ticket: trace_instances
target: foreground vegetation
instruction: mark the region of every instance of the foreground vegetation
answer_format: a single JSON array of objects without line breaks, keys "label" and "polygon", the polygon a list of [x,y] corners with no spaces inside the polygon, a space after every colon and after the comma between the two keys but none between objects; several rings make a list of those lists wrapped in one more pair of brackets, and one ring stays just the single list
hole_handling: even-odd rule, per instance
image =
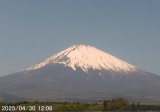
[{"label": "foreground vegetation", "polygon": [[126,100],[121,98],[117,98],[109,101],[106,100],[101,102],[92,103],[88,104],[90,103],[71,102],[35,102],[25,102],[27,101],[16,103],[8,103],[0,102],[0,111],[9,112],[14,112],[12,111],[19,112],[45,112],[68,111],[104,111],[102,112],[109,111],[160,111],[160,105],[146,105],[138,103],[134,104],[135,103],[130,103],[130,102]]}]

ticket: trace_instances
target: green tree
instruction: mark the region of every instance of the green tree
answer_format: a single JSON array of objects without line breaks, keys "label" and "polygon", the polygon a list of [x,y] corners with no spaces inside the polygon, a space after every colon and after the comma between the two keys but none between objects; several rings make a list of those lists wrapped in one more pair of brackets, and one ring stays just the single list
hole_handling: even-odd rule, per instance
[{"label": "green tree", "polygon": [[131,109],[132,111],[136,111],[137,109],[136,110],[136,105],[133,103],[132,102]]},{"label": "green tree", "polygon": [[90,111],[102,111],[103,109],[103,105],[101,104],[95,104],[97,105],[94,104],[93,106],[93,104],[89,106],[87,110]]},{"label": "green tree", "polygon": [[138,101],[137,106],[137,110],[140,110],[141,105],[140,104]]},{"label": "green tree", "polygon": [[104,103],[105,105],[104,104],[105,110],[103,111],[127,111],[131,110],[131,105],[127,100],[120,98],[116,98],[118,99],[114,99],[110,101],[108,101]]},{"label": "green tree", "polygon": [[77,103],[77,105],[76,103],[74,107],[76,111],[84,111],[85,109],[85,105],[81,103]]}]

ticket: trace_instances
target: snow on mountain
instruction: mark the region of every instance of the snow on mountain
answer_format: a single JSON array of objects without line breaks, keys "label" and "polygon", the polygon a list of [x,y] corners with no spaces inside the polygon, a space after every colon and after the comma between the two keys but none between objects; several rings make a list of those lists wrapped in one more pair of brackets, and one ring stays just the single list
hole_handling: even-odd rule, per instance
[{"label": "snow on mountain", "polygon": [[74,70],[76,71],[76,67],[80,67],[84,72],[88,72],[88,71],[90,68],[98,70],[112,70],[118,72],[124,72],[135,71],[136,69],[137,68],[117,58],[94,47],[87,45],[73,45],[67,49],[62,51],[40,63],[34,66],[32,66],[25,70],[25,71],[29,71],[38,69],[47,65],[48,64],[62,64],[66,66],[70,67]]}]

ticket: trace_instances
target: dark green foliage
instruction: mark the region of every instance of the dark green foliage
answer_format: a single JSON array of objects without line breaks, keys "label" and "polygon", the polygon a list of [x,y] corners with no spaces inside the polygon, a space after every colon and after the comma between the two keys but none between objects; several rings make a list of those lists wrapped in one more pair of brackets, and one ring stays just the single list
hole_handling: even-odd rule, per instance
[{"label": "dark green foliage", "polygon": [[71,105],[59,105],[57,109],[54,111],[75,111],[74,107]]},{"label": "dark green foliage", "polygon": [[130,111],[131,109],[131,105],[127,100],[120,98],[116,98],[118,99],[114,99],[110,101],[104,101],[103,105],[104,103],[104,111]]},{"label": "dark green foliage", "polygon": [[[0,112],[1,112],[2,108],[2,106],[26,106],[24,107],[31,106],[37,106],[35,107],[42,106],[52,106],[52,111],[49,112],[62,112],[67,111],[71,112],[82,111],[80,112],[87,111],[104,111],[102,112],[109,111],[121,111],[119,112],[128,111],[160,111],[160,105],[148,105],[137,103],[131,103],[125,99],[119,98],[116,99],[108,100],[109,101],[105,100],[103,102],[89,103],[91,104],[86,103],[76,102],[37,102],[39,101],[33,102],[29,102],[25,101],[17,103],[8,103],[0,102]],[[32,111],[27,110],[23,111],[18,111],[18,110],[15,112],[40,112],[37,107],[36,110]],[[10,111],[5,111],[8,112],[12,112]]]},{"label": "dark green foliage", "polygon": [[132,111],[136,111],[137,109],[136,110],[136,105],[133,103],[132,102],[131,109]]},{"label": "dark green foliage", "polygon": [[89,106],[86,110],[91,111],[102,111],[103,109],[103,105],[101,104],[93,104]]},{"label": "dark green foliage", "polygon": [[141,105],[138,101],[137,105],[132,105],[132,111],[134,109],[136,111],[160,111],[160,105],[152,105],[146,104],[148,105],[142,104]]}]

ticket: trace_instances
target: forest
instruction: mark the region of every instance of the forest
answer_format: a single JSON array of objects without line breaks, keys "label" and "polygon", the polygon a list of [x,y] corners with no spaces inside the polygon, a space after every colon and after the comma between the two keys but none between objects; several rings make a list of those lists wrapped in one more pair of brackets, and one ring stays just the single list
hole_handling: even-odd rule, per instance
[{"label": "forest", "polygon": [[103,112],[110,111],[121,111],[119,112],[128,111],[160,111],[160,105],[146,104],[140,104],[139,102],[135,103],[132,103],[125,99],[120,98],[116,98],[116,99],[100,101],[94,103],[92,102],[93,103],[76,102],[39,102],[38,101],[34,102],[22,101],[24,102],[10,103],[0,102],[0,111],[5,112],[58,112],[69,111],[73,112],[78,111],[86,112],[93,111],[99,111]]}]

